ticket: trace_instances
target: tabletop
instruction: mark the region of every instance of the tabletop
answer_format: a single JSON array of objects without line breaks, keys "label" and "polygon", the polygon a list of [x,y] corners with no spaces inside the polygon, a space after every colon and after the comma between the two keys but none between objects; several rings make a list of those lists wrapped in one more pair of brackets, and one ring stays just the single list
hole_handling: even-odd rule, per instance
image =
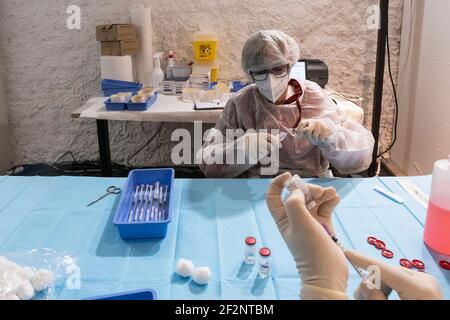
[{"label": "tabletop", "polygon": [[[176,180],[174,188],[174,214],[167,237],[161,240],[122,241],[112,221],[120,196],[111,196],[87,209],[87,204],[96,199],[111,185],[122,187],[126,179],[114,178],[52,177],[0,177],[0,255],[15,256],[37,248],[46,248],[69,254],[75,258],[80,269],[81,288],[68,288],[61,279],[56,285],[52,299],[81,299],[113,293],[150,288],[156,290],[159,300],[177,299],[226,299],[235,300],[298,299],[301,285],[294,262],[273,221],[265,203],[265,196],[270,180]],[[344,246],[358,250],[381,260],[381,253],[367,243],[367,237],[373,236],[383,240],[395,255],[394,259],[385,261],[397,266],[400,258],[419,259],[426,263],[426,272],[436,277],[441,285],[446,298],[450,299],[450,273],[439,268],[438,262],[442,258],[428,249],[422,241],[426,211],[398,185],[394,178],[314,180],[316,184],[335,187],[343,200],[335,211],[334,220],[335,228]],[[258,269],[243,264],[244,238],[250,235],[256,237],[260,246],[266,246],[272,249],[272,276],[264,280],[257,277]],[[209,266],[214,274],[208,286],[199,286],[174,274],[175,263],[181,258],[191,259],[197,267]],[[407,202],[398,204],[373,191],[374,186],[383,186],[403,197]],[[426,193],[430,192],[431,176],[410,178]],[[360,280],[354,270],[350,268],[348,295],[352,295]]]},{"label": "tabletop", "polygon": [[184,102],[180,98],[175,96],[159,95],[156,103],[148,110],[144,112],[116,111],[107,111],[105,107],[104,102],[109,98],[103,97],[94,97],[90,99],[79,109],[72,113],[72,118],[86,118],[100,120],[124,121],[147,122],[161,122],[184,123],[190,123],[198,121],[215,124],[219,119],[223,110],[204,110],[200,111],[194,110],[194,106],[192,102]]}]

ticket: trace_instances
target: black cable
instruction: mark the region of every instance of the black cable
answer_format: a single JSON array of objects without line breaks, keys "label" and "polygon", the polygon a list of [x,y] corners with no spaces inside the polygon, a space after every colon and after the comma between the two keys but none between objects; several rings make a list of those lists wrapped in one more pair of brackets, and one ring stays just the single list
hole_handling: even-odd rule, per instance
[{"label": "black cable", "polygon": [[133,168],[133,164],[132,166],[131,161],[132,160],[137,156],[147,147],[151,144],[156,137],[157,136],[158,136],[158,140],[162,129],[164,125],[164,123],[161,123],[158,129],[151,138],[128,159],[127,164],[129,168]]},{"label": "black cable", "polygon": [[66,155],[70,155],[72,157],[73,161],[74,162],[76,163],[77,161],[73,153],[74,152],[68,151],[66,152],[53,163],[52,166],[54,166],[58,164],[62,159],[66,157]]},{"label": "black cable", "polygon": [[383,157],[386,153],[390,152],[396,143],[398,135],[398,127],[399,109],[399,105],[397,92],[394,79],[392,72],[391,60],[390,45],[389,38],[389,34],[388,32],[386,39],[387,50],[388,66],[390,80],[391,82],[394,95],[395,103],[395,117],[394,124],[393,139],[391,143],[387,149],[383,152],[381,152],[378,156],[378,158]]}]

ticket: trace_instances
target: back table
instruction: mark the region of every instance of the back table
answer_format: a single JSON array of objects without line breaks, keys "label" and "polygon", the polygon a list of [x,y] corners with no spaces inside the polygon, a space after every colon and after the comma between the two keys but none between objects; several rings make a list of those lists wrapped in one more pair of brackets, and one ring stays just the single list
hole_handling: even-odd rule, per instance
[{"label": "back table", "polygon": [[[293,261],[266,207],[264,195],[271,180],[176,180],[174,194],[174,215],[167,238],[159,240],[122,241],[112,221],[119,198],[111,196],[89,208],[85,206],[103,194],[109,186],[123,187],[125,179],[112,178],[44,177],[0,177],[0,255],[15,255],[39,248],[47,248],[68,253],[76,258],[81,271],[81,290],[69,290],[61,280],[57,283],[52,299],[80,299],[112,293],[149,288],[156,290],[159,299],[298,299],[301,284]],[[429,251],[422,240],[426,211],[398,185],[394,178],[315,180],[311,182],[326,186],[334,186],[343,200],[336,210],[334,220],[336,231],[344,245],[396,265],[401,258],[420,259],[426,263],[426,272],[437,277],[444,291],[446,299],[450,299],[450,272],[440,269],[438,263],[443,257]],[[243,266],[244,238],[250,235],[255,236],[260,244],[272,249],[272,277],[266,280],[257,279],[257,267]],[[200,287],[175,275],[174,267],[179,257],[193,260],[196,266],[209,266],[213,272],[213,278],[208,287]],[[385,260],[378,251],[366,242],[370,235],[385,241],[388,248],[396,254],[393,260]],[[406,204],[400,205],[373,191],[375,185],[384,186],[406,199]],[[430,189],[431,176],[410,178],[427,193]],[[353,293],[360,281],[355,271],[350,268],[349,295]]]}]

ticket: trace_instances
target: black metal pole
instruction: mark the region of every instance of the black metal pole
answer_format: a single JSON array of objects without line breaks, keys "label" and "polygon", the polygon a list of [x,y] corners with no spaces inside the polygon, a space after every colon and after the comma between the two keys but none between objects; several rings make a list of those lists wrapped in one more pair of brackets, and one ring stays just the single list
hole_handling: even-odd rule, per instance
[{"label": "black metal pole", "polygon": [[110,147],[109,133],[108,124],[108,120],[97,120],[97,126],[98,138],[100,158],[100,164],[103,177],[112,177],[112,167]]},{"label": "black metal pole", "polygon": [[375,139],[375,147],[374,147],[372,163],[368,172],[370,176],[375,176],[377,172],[378,166],[379,144],[382,109],[384,78],[386,54],[386,45],[388,33],[389,21],[389,0],[380,0],[380,27],[378,33],[377,54],[374,99],[372,122],[372,132]]}]

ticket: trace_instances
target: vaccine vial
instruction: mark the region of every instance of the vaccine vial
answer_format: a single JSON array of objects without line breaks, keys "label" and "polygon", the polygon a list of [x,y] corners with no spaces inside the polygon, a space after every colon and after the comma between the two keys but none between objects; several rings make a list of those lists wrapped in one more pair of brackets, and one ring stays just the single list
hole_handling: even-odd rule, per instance
[{"label": "vaccine vial", "polygon": [[267,248],[261,248],[259,252],[259,274],[261,278],[266,278],[270,276],[271,268],[270,269],[270,264],[271,250]]},{"label": "vaccine vial", "polygon": [[286,187],[290,194],[296,190],[299,190],[304,194],[305,198],[306,207],[310,210],[314,208],[317,204],[313,198],[310,192],[308,187],[304,181],[297,175],[295,175],[286,183]]},{"label": "vaccine vial", "polygon": [[245,244],[246,247],[245,252],[245,257],[244,262],[249,265],[253,265],[256,263],[257,257],[257,250],[256,246],[257,240],[253,237],[248,237],[247,239],[246,237]]}]

